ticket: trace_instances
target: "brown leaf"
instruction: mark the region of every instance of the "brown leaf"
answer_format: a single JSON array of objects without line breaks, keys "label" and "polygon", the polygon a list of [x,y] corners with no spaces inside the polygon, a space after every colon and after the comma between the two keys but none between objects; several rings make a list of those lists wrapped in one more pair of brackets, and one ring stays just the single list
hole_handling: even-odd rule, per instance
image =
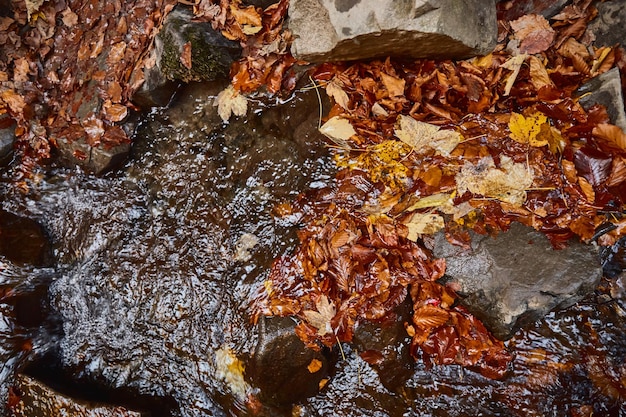
[{"label": "brown leaf", "polygon": [[599,124],[593,128],[593,135],[600,138],[604,139],[610,143],[616,146],[620,149],[626,151],[626,135],[621,128],[615,125],[602,123],[604,124]]},{"label": "brown leaf", "polygon": [[349,110],[349,97],[335,77],[327,84],[326,89],[327,94],[334,99],[336,103],[340,105],[344,110]]},{"label": "brown leaf", "polygon": [[107,120],[114,122],[120,122],[125,119],[128,113],[127,107],[121,104],[113,104],[110,100],[106,100],[103,105],[103,110]]},{"label": "brown leaf", "polygon": [[519,48],[522,53],[533,54],[539,53],[548,49],[554,41],[556,32],[552,28],[547,20],[542,15],[532,14],[522,16],[518,19],[511,22],[511,27],[514,31],[515,36],[520,42]]},{"label": "brown leaf", "polygon": [[626,163],[624,158],[619,158],[615,157],[613,161],[611,173],[607,181],[607,186],[610,187],[616,186],[620,184],[626,180]]},{"label": "brown leaf", "polygon": [[190,41],[184,44],[183,47],[180,57],[180,61],[187,69],[191,69],[192,67],[192,46]]},{"label": "brown leaf", "polygon": [[413,315],[413,323],[419,328],[423,330],[430,330],[439,327],[447,322],[450,316],[447,311],[433,305],[425,305],[416,309]]},{"label": "brown leaf", "polygon": [[26,103],[23,97],[12,90],[5,90],[0,93],[0,97],[5,104],[9,107],[14,114],[22,114],[23,110],[26,105]]},{"label": "brown leaf", "polygon": [[71,27],[75,26],[78,22],[78,15],[75,13],[68,7],[61,13],[62,19],[62,21],[66,26]]},{"label": "brown leaf", "polygon": [[101,137],[102,137],[105,131],[104,129],[104,125],[101,119],[97,118],[93,115],[89,117],[81,123],[84,130],[87,135],[86,143],[91,146],[95,147],[99,146]]},{"label": "brown leaf", "polygon": [[536,90],[538,90],[545,86],[555,86],[550,78],[546,69],[542,62],[535,56],[531,56],[529,59],[531,81]]},{"label": "brown leaf", "polygon": [[396,97],[404,95],[405,84],[405,80],[394,77],[387,74],[383,73],[381,75],[382,80],[385,87],[388,92],[390,97]]},{"label": "brown leaf", "polygon": [[30,70],[28,61],[24,58],[19,58],[14,61],[14,80],[18,82],[26,82],[29,78],[29,74]]},{"label": "brown leaf", "polygon": [[595,193],[593,187],[585,178],[579,176],[578,181],[582,191],[586,198],[590,203],[594,203],[595,201]]},{"label": "brown leaf", "polygon": [[316,303],[316,307],[317,311],[311,310],[305,310],[303,313],[308,323],[317,329],[317,334],[321,336],[334,332],[330,322],[336,313],[336,309],[332,301],[329,301],[326,295],[321,295]]},{"label": "brown leaf", "polygon": [[107,64],[112,65],[117,63],[123,58],[127,47],[126,42],[121,41],[111,46],[107,60]]}]

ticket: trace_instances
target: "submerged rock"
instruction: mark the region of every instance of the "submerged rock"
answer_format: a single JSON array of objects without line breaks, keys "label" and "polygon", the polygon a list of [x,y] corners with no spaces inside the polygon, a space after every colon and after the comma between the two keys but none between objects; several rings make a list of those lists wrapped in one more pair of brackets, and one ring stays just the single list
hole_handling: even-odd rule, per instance
[{"label": "submerged rock", "polygon": [[602,276],[602,271],[596,247],[572,241],[566,249],[554,251],[545,235],[515,222],[509,230],[494,237],[472,234],[471,250],[467,251],[448,242],[442,233],[435,237],[434,256],[446,258],[446,275],[449,283],[457,287],[463,303],[472,313],[478,317],[495,336],[501,339],[509,339],[519,329],[543,317],[552,310],[565,308],[573,305],[594,289]]},{"label": "submerged rock", "polygon": [[35,266],[42,266],[49,265],[52,259],[52,255],[51,246],[41,225],[30,219],[18,216],[0,209],[0,257],[4,257],[13,263],[20,265],[29,264]]},{"label": "submerged rock", "polygon": [[402,58],[463,58],[490,53],[496,43],[497,27],[495,3],[490,0],[476,0],[461,2],[453,0],[438,1],[422,0],[403,1],[393,0],[366,1],[354,0],[292,0],[289,7],[289,28],[295,36],[291,51],[297,58],[312,62],[364,59],[391,56]]},{"label": "submerged rock", "polygon": [[288,406],[316,394],[319,390],[321,381],[328,376],[330,361],[323,353],[307,348],[295,333],[295,322],[290,318],[271,317],[273,318],[260,318],[258,328],[259,336],[256,350],[250,361],[248,376],[256,387],[260,390],[259,398],[265,403],[276,406]]},{"label": "submerged rock", "polygon": [[11,407],[11,417],[92,417],[148,417],[145,413],[129,410],[123,407],[106,405],[79,401],[58,392],[40,382],[26,375],[19,375],[15,384],[16,398],[10,399]]}]

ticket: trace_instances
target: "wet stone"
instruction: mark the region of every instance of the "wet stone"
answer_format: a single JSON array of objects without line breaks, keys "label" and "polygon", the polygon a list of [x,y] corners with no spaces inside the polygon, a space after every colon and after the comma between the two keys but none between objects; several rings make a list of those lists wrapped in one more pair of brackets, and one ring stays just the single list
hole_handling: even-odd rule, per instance
[{"label": "wet stone", "polygon": [[626,132],[626,115],[624,107],[624,99],[619,68],[614,68],[592,79],[579,88],[575,94],[580,97],[579,101],[582,106],[587,109],[596,104],[606,107],[611,122]]},{"label": "wet stone", "polygon": [[518,223],[514,223],[509,230],[493,238],[472,233],[471,251],[467,251],[448,242],[442,233],[435,237],[434,256],[446,258],[446,281],[458,288],[464,305],[485,324],[488,329],[497,337],[504,340],[512,337],[517,330],[535,322],[552,310],[565,308],[573,305],[594,289],[603,275],[597,249],[593,246],[572,241],[566,249],[554,250],[544,235]]},{"label": "wet stone", "polygon": [[314,395],[318,392],[321,380],[328,376],[330,360],[323,353],[307,348],[295,333],[295,322],[290,318],[272,317],[274,318],[260,318],[258,326],[258,344],[248,366],[248,375],[253,385],[260,390],[259,398],[267,404],[281,407],[290,405]]},{"label": "wet stone", "polygon": [[587,31],[593,35],[595,39],[594,44],[597,47],[606,46],[611,47],[619,44],[623,44],[626,37],[626,9],[622,0],[612,0],[610,1],[599,2],[596,6],[598,10],[598,16],[592,21],[588,25]]},{"label": "wet stone", "polygon": [[26,375],[18,375],[13,392],[18,397],[11,400],[10,417],[91,417],[148,417],[145,413],[129,410],[123,407],[98,404],[78,401],[58,392],[38,381]]},{"label": "wet stone", "polygon": [[35,266],[40,266],[49,265],[52,259],[51,245],[41,225],[30,219],[18,216],[0,209],[0,257],[4,257],[11,262],[20,265],[29,264]]},{"label": "wet stone", "polygon": [[0,116],[0,166],[4,165],[3,164],[3,160],[7,159],[13,148],[13,145],[15,141],[15,129],[16,123],[6,114]]},{"label": "wet stone", "polygon": [[434,2],[426,0],[414,1],[381,0],[377,1],[291,0],[289,7],[289,28],[295,36],[291,51],[297,58],[312,62],[366,59],[377,57],[395,56],[403,58],[464,58],[490,53],[496,43],[497,27],[495,3],[490,0],[475,0],[462,2],[451,0]]}]

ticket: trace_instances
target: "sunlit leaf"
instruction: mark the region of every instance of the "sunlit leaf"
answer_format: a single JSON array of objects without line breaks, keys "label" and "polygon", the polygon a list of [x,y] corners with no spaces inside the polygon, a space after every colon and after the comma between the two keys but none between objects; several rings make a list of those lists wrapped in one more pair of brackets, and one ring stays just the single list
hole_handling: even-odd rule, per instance
[{"label": "sunlit leaf", "polygon": [[510,137],[520,143],[527,143],[535,147],[540,147],[548,144],[547,140],[538,137],[542,126],[547,123],[547,117],[543,114],[539,112],[534,113],[526,117],[520,114],[513,112],[508,125],[511,132]]},{"label": "sunlit leaf", "polygon": [[247,100],[245,96],[234,89],[232,85],[230,85],[217,95],[215,106],[216,104],[218,107],[218,113],[224,122],[228,121],[231,115],[240,116],[244,116],[247,112]]},{"label": "sunlit leaf", "polygon": [[355,134],[357,134],[349,120],[346,119],[339,116],[334,116],[320,127],[319,131],[334,142],[340,147],[349,148],[347,140]]},{"label": "sunlit leaf", "polygon": [[305,310],[303,313],[308,323],[317,329],[318,335],[323,336],[330,333],[333,333],[333,329],[330,322],[336,313],[336,309],[333,303],[325,295],[321,295],[316,303],[316,307],[317,311],[311,310]]},{"label": "sunlit leaf", "polygon": [[450,154],[462,140],[462,136],[456,131],[447,129],[442,130],[437,126],[431,124],[418,121],[409,116],[399,115],[397,119],[394,131],[395,135],[402,141],[410,146],[419,154],[431,149],[438,154],[446,156]]}]

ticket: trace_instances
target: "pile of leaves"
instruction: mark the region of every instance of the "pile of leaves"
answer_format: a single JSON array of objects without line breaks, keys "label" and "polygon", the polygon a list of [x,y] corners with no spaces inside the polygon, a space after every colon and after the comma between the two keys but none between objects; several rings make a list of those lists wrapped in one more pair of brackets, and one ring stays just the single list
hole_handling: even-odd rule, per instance
[{"label": "pile of leaves", "polygon": [[445,260],[434,259],[428,248],[432,233],[443,231],[450,242],[468,247],[471,231],[492,235],[508,229],[511,222],[518,221],[546,234],[556,248],[563,248],[572,237],[609,246],[624,234],[623,206],[626,199],[626,136],[620,128],[611,124],[605,108],[597,105],[585,110],[579,103],[575,92],[585,81],[625,62],[621,48],[594,48],[585,28],[598,12],[589,0],[581,0],[566,7],[549,22],[541,15],[526,15],[512,21],[500,20],[499,46],[489,55],[465,61],[403,61],[388,59],[369,62],[321,64],[311,73],[318,86],[323,87],[334,103],[321,130],[330,140],[340,172],[331,186],[302,195],[296,203],[279,205],[276,215],[297,218],[301,223],[300,246],[294,255],[276,261],[255,303],[256,315],[296,316],[301,320],[295,331],[312,349],[351,340],[356,325],[363,321],[382,321],[394,317],[394,309],[410,295],[414,313],[406,328],[412,339],[412,354],[440,364],[458,364],[476,368],[486,376],[502,377],[511,358],[503,343],[493,338],[480,322],[458,305],[455,290],[436,281],[445,273]]}]

